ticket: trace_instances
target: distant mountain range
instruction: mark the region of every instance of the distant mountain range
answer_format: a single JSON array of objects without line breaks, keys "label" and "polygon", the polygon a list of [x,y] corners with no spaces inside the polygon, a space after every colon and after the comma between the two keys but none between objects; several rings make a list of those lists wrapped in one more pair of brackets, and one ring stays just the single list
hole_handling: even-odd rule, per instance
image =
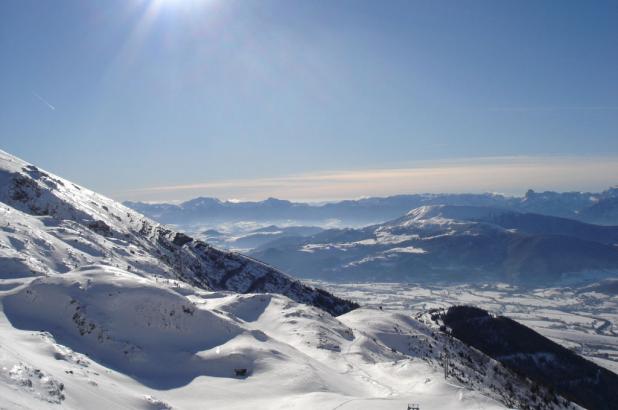
[{"label": "distant mountain range", "polygon": [[524,283],[553,283],[560,279],[618,272],[618,227],[594,225],[568,219],[544,215],[511,211],[493,207],[434,205],[416,208],[402,217],[388,222],[357,229],[330,229],[308,237],[285,237],[272,241],[253,250],[250,255],[301,277],[340,281],[396,281],[450,280],[459,281],[496,280]]},{"label": "distant mountain range", "polygon": [[416,194],[342,201],[317,205],[270,198],[264,201],[254,202],[239,202],[223,201],[212,198],[198,198],[179,204],[156,204],[137,202],[124,202],[125,205],[162,223],[181,224],[208,222],[225,222],[246,220],[259,221],[275,221],[292,220],[306,224],[331,219],[338,219],[344,224],[353,225],[379,223],[399,217],[412,209],[427,205],[487,206],[522,212],[528,212],[573,219],[591,223],[607,225],[618,225],[618,188],[614,187],[600,193],[578,192],[537,192],[530,190],[522,197],[507,196],[493,193],[479,194]]}]

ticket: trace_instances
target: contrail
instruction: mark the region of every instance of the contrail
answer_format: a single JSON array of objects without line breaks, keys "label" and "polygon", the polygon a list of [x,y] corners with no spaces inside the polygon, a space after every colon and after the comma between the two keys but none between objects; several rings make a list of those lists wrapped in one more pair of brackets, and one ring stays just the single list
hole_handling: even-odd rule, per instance
[{"label": "contrail", "polygon": [[41,96],[35,92],[33,90],[32,94],[44,104],[49,108],[52,110],[56,110],[55,106],[54,106],[47,101]]}]

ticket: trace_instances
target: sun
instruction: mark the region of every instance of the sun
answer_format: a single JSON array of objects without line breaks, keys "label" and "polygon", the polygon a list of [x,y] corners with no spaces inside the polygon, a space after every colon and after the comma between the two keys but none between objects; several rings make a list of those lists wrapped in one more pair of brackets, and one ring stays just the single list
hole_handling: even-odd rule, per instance
[{"label": "sun", "polygon": [[220,0],[145,0],[149,3],[148,7],[150,14],[159,14],[174,13],[178,12],[191,14],[205,9],[210,9],[220,3]]}]

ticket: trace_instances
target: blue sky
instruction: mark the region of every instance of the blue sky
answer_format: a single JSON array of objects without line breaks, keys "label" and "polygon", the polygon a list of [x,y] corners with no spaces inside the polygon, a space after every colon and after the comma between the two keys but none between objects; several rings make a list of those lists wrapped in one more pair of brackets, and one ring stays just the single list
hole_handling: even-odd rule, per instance
[{"label": "blue sky", "polygon": [[[182,199],[196,195],[248,198],[281,197],[316,200],[340,197],[437,190],[522,192],[526,187],[560,189],[598,189],[618,183],[618,1],[393,1],[154,0],[60,1],[3,0],[0,6],[0,147],[46,169],[118,199]],[[455,178],[463,163],[471,170],[466,181]],[[433,169],[432,178],[410,176],[419,169]],[[385,183],[382,178],[393,170],[407,170]],[[320,181],[305,191],[298,183],[309,179]]]}]

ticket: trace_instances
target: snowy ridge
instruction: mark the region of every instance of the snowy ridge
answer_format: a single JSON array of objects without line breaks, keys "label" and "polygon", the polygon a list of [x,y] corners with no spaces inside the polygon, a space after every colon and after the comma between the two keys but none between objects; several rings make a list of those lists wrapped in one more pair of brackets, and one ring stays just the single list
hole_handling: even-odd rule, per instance
[{"label": "snowy ridge", "polygon": [[239,292],[265,292],[282,293],[299,302],[314,304],[334,314],[340,314],[354,308],[354,304],[339,299],[325,292],[311,288],[262,263],[240,255],[222,251],[158,224],[120,204],[61,178],[43,171],[4,152],[0,152],[0,211],[3,223],[4,246],[0,250],[0,275],[42,275],[56,272],[63,273],[87,264],[99,263],[123,268],[143,275],[156,274],[181,279],[205,289],[228,290]]},{"label": "snowy ridge", "polygon": [[428,205],[413,209],[407,213],[405,217],[396,221],[400,223],[407,221],[412,221],[417,222],[423,220],[438,218],[449,220],[480,220],[506,213],[513,212],[502,209],[489,207],[467,206],[437,205]]}]

